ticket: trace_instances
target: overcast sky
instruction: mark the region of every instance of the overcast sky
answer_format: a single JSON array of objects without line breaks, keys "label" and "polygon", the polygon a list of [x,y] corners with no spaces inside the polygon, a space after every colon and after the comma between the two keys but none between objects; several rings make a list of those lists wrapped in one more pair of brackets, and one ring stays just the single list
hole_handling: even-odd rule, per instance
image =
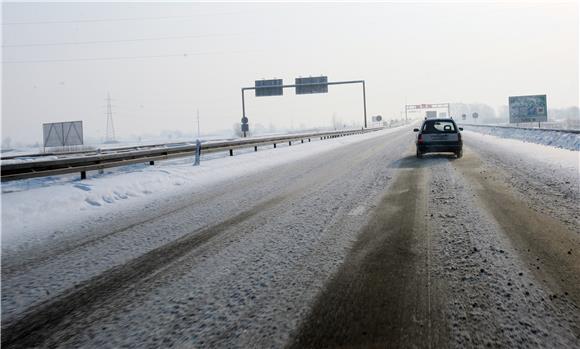
[{"label": "overcast sky", "polygon": [[[366,81],[368,116],[379,114],[386,118],[399,117],[404,104],[448,102],[486,103],[496,108],[506,104],[509,95],[548,94],[548,107],[578,106],[578,1],[514,2],[415,2],[351,4],[337,3],[170,3],[2,3],[2,135],[18,142],[42,142],[42,123],[82,119],[87,137],[104,138],[106,124],[105,99],[108,92],[112,95],[115,127],[118,138],[170,130],[194,131],[196,109],[200,111],[202,133],[231,128],[241,117],[241,86],[253,86],[255,79],[280,78],[289,84],[297,77],[327,75],[330,81],[361,79]],[[286,89],[282,97],[254,97],[250,92],[246,101],[246,110],[251,122],[280,127],[329,126],[334,113],[345,123],[362,123],[362,94],[360,85],[329,86],[329,94],[295,96],[294,89]]]}]

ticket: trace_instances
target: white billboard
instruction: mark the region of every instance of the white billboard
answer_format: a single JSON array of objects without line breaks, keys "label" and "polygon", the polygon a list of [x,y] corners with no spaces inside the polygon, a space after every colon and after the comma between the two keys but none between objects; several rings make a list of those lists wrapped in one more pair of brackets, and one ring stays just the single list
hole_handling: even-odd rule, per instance
[{"label": "white billboard", "polygon": [[539,122],[543,122],[547,121],[547,108],[546,95],[531,95],[527,96],[509,96],[509,122],[512,123]]},{"label": "white billboard", "polygon": [[73,121],[71,122],[67,122],[47,123],[43,124],[43,141],[44,147],[54,147],[78,145],[83,145],[83,130],[82,121]]}]

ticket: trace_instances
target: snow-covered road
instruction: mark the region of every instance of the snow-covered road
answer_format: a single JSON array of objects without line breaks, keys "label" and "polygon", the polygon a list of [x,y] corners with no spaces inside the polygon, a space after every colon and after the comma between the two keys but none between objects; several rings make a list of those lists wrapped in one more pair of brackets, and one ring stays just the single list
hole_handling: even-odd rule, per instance
[{"label": "snow-covered road", "polygon": [[318,297],[309,316],[302,324],[290,346],[295,348],[342,347],[426,347],[577,348],[580,344],[580,233],[578,226],[578,153],[467,132],[463,135],[467,145],[463,159],[437,154],[427,155],[419,161],[409,151],[399,164],[400,172],[376,209],[338,272]]},{"label": "snow-covered road", "polygon": [[[466,150],[462,160],[436,154],[418,160],[413,157],[413,134],[408,127],[237,156],[233,158],[211,160],[196,169],[184,163],[96,178],[87,184],[73,182],[24,190],[17,186],[2,196],[2,345],[8,347],[38,346],[52,347],[245,347],[419,346],[574,347],[580,345],[580,257],[578,152],[465,132]],[[65,194],[69,217],[50,206],[36,218],[23,217],[27,200],[49,197],[56,186]],[[86,198],[101,199],[111,192],[136,194],[93,205]],[[48,202],[34,202],[35,210]]]}]

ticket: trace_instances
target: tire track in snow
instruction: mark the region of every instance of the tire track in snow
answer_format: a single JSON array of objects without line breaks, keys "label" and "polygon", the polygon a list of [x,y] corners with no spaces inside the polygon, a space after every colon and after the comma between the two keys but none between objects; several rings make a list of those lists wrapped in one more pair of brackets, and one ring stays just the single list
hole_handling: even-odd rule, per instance
[{"label": "tire track in snow", "polygon": [[[292,164],[285,165],[275,170],[266,172],[262,177],[269,178],[272,173],[285,173],[277,179],[270,180],[266,188],[271,188],[266,191],[268,197],[281,193],[285,194],[285,198],[280,200],[287,200],[289,195],[293,193],[303,194],[307,195],[309,187],[321,185],[329,182],[333,182],[341,181],[341,176],[350,171],[349,166],[344,166],[345,163],[354,167],[359,166],[363,162],[368,162],[370,157],[375,157],[385,150],[380,146],[384,143],[384,139],[376,139],[358,144],[353,144],[346,153],[345,150],[327,153],[323,162],[318,158],[314,158],[300,163],[301,171],[283,172],[286,170],[293,170],[296,166]],[[57,343],[63,343],[59,340],[66,340],[67,336],[75,336],[74,331],[58,330],[64,328],[73,321],[94,312],[90,306],[83,306],[81,303],[78,307],[66,305],[71,313],[65,314],[61,311],[61,324],[50,324],[44,328],[37,328],[39,336],[28,338],[31,343],[44,343],[42,336],[51,335],[50,331],[51,329],[58,333],[59,338]],[[97,304],[120,304],[115,297],[110,298],[111,294],[118,296],[123,296],[123,302],[130,302],[132,299],[125,297],[125,289],[120,289],[118,294],[109,292],[109,300],[100,295],[86,295],[93,307]],[[127,283],[126,286],[132,286],[136,283],[147,284],[154,274],[167,274],[169,268],[173,274],[173,269],[171,266],[176,259],[174,259],[163,266],[158,266],[153,268],[149,273],[150,277],[144,274],[142,278],[134,280],[132,284]],[[37,319],[42,321],[42,311],[41,307],[46,307],[55,302],[66,303],[61,300],[72,292],[78,295],[81,293],[66,290],[64,295],[32,307],[29,311],[23,313],[28,314],[32,311],[36,311],[38,316]],[[50,310],[59,312],[58,307],[46,308],[45,314],[50,315]],[[34,329],[24,329],[27,323],[21,322],[23,332],[34,332]],[[108,271],[90,280],[107,278]],[[280,186],[278,184],[290,179],[292,185],[288,186]],[[118,267],[123,268],[127,265],[132,265],[142,257]],[[259,190],[257,197],[264,197],[263,190]],[[397,141],[406,136],[405,134],[394,137]],[[243,192],[235,194],[238,196],[248,191],[248,187]],[[83,287],[87,283],[83,283],[78,287]],[[258,181],[258,187],[260,188],[261,181]],[[277,188],[272,194],[272,188]],[[100,316],[106,315],[97,315],[97,319]],[[329,167],[331,168],[329,177]],[[177,259],[182,258],[177,255]],[[96,296],[96,300],[91,299]],[[217,240],[212,238],[211,241]],[[155,290],[148,290],[152,292]]]},{"label": "tire track in snow", "polygon": [[[312,298],[341,260],[352,240],[364,223],[367,214],[352,216],[346,215],[364,202],[373,206],[392,175],[388,164],[397,157],[384,149],[392,149],[393,154],[399,154],[402,148],[408,148],[408,143],[389,138],[342,150],[342,155],[335,159],[321,158],[322,168],[312,173],[299,166],[302,176],[314,176],[315,180],[266,214],[260,216],[206,244],[138,287],[127,297],[110,301],[101,308],[64,330],[51,336],[44,344],[66,347],[99,346],[106,343],[112,347],[134,346],[153,347],[174,345],[180,347],[222,347],[235,348],[258,347],[281,347],[285,344],[290,331],[295,328],[298,318],[305,314]],[[61,339],[70,334],[74,337],[66,341]],[[270,185],[266,180],[263,185]]]},{"label": "tire track in snow", "polygon": [[3,323],[2,330],[2,346],[6,348],[35,346],[56,329],[65,326],[63,319],[69,322],[75,319],[66,318],[73,313],[81,315],[103,300],[114,298],[119,292],[123,292],[127,287],[151,275],[156,271],[165,267],[194,249],[225,232],[230,228],[251,218],[260,212],[283,201],[286,196],[280,196],[266,201],[221,223],[201,231],[196,231],[172,242],[142,255],[121,266],[116,267],[85,282],[75,286],[72,290],[29,309],[22,318]]},{"label": "tire track in snow", "polygon": [[[549,299],[551,291],[541,280],[537,280],[531,267],[518,254],[518,246],[512,243],[497,220],[487,209],[480,197],[481,181],[472,181],[457,168],[478,169],[472,162],[472,154],[468,152],[462,160],[442,161],[435,156],[426,160],[431,162],[431,173],[428,215],[432,226],[435,260],[435,277],[446,280],[448,298],[447,311],[451,334],[449,346],[458,348],[483,346],[523,348],[544,347],[573,348],[577,341],[574,322],[579,312],[569,302]],[[493,190],[487,193],[500,200]]]},{"label": "tire track in snow", "polygon": [[398,163],[399,173],[392,186],[387,192],[374,212],[370,221],[364,229],[343,265],[318,297],[309,316],[302,325],[290,344],[290,348],[355,347],[369,346],[374,347],[443,347],[447,341],[447,328],[441,305],[440,283],[430,283],[429,235],[423,223],[425,195],[425,171],[422,161],[408,155]]},{"label": "tire track in snow", "polygon": [[[72,250],[64,254],[56,255],[45,263],[29,270],[23,270],[13,275],[2,274],[2,320],[10,319],[26,310],[66,291],[71,287],[176,239],[194,230],[198,230],[221,222],[223,218],[238,214],[245,207],[249,207],[260,201],[285,193],[303,190],[307,187],[319,185],[342,175],[350,168],[344,164],[355,166],[364,158],[380,152],[384,137],[376,137],[332,150],[297,162],[290,162],[263,172],[245,176],[234,182],[225,182],[208,188],[200,193],[188,194],[155,202],[156,210],[151,210],[147,207],[126,218],[122,210],[113,222],[105,221],[88,222],[96,228],[78,235],[101,235],[103,230],[119,230],[117,234],[110,235],[106,238],[96,240],[85,248]],[[127,230],[119,229],[129,221],[153,215],[158,216],[158,211],[185,205],[186,209],[159,217],[143,225],[139,225]],[[35,248],[19,255],[17,259],[35,258],[39,251]],[[395,143],[407,135],[403,133],[390,134],[389,141]],[[211,198],[208,202],[199,202],[197,194]],[[66,244],[68,240],[63,238],[57,241]],[[327,172],[330,163],[334,168]],[[50,252],[50,246],[45,250]]]},{"label": "tire track in snow", "polygon": [[485,174],[490,172],[476,155],[471,154],[462,161],[454,162],[455,167],[473,187],[480,205],[491,214],[505,235],[514,246],[519,257],[524,261],[536,280],[540,281],[547,292],[547,297],[551,302],[560,304],[563,309],[571,308],[563,311],[573,314],[574,324],[573,328],[580,341],[580,274],[580,234],[578,230],[572,231],[568,225],[555,218],[539,212],[515,195],[505,183],[492,176]]}]

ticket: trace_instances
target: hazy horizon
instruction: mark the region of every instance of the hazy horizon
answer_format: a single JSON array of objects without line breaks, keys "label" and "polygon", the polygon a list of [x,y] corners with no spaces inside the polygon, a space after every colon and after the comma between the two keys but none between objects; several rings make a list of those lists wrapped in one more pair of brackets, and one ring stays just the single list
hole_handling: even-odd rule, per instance
[{"label": "hazy horizon", "polygon": [[[578,107],[578,2],[477,2],[307,3],[2,3],[2,136],[24,144],[42,141],[42,123],[75,120],[83,120],[85,138],[104,138],[106,123],[106,95],[112,94],[115,129],[118,138],[159,133],[163,130],[180,130],[186,133],[194,133],[196,110],[200,113],[202,134],[231,129],[241,118],[241,87],[252,86],[257,79],[280,78],[291,85],[296,77],[326,75],[330,81],[365,79],[368,117],[379,114],[387,119],[400,118],[404,103],[484,103],[496,108],[506,105],[509,95],[548,94],[548,108]],[[246,113],[251,123],[280,129],[330,126],[334,116],[346,124],[362,125],[362,94],[360,85],[329,86],[329,93],[296,96],[293,89],[285,89],[282,97],[253,97],[251,90],[246,93]]]}]

